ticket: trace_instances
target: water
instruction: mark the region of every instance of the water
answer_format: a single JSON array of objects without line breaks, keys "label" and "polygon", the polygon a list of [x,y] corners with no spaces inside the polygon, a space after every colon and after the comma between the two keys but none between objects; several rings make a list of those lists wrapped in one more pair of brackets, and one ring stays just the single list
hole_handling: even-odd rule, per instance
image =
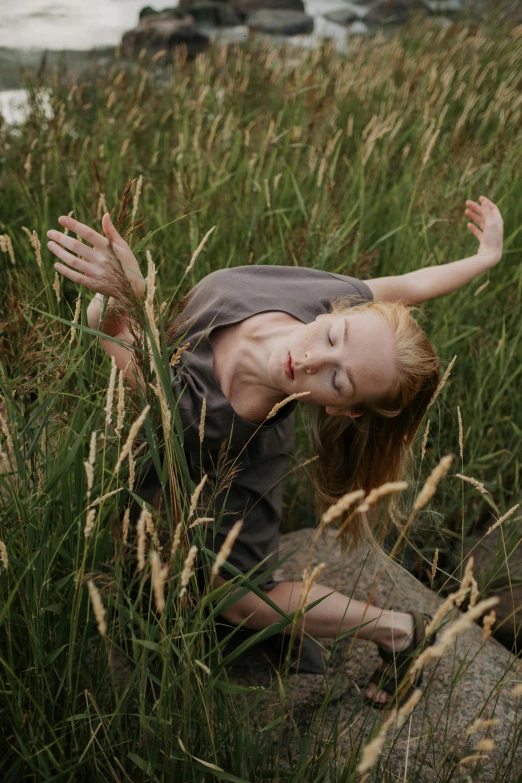
[{"label": "water", "polygon": [[7,0],[3,0],[3,7],[0,13],[0,46],[18,49],[62,49],[87,50],[95,46],[114,46],[120,41],[122,33],[136,25],[140,9],[147,5],[157,9],[168,6],[169,2],[159,3],[154,0],[20,0],[7,4]]},{"label": "water", "polygon": [[[139,12],[146,4],[157,10],[177,4],[168,0],[71,0],[18,0],[18,3],[1,0],[3,7],[0,11],[0,111],[8,123],[16,123],[23,120],[25,108],[25,91],[17,89],[1,89],[11,85],[5,77],[9,68],[12,72],[21,60],[29,64],[39,64],[38,54],[46,49],[53,50],[87,51],[94,47],[115,46],[119,43],[124,32],[133,28],[138,22]],[[285,40],[307,46],[314,46],[322,36],[333,39],[338,49],[346,49],[347,33],[344,27],[329,22],[323,18],[322,14],[343,6],[343,0],[304,0],[305,11],[315,18],[315,29],[311,35],[291,37]]]}]

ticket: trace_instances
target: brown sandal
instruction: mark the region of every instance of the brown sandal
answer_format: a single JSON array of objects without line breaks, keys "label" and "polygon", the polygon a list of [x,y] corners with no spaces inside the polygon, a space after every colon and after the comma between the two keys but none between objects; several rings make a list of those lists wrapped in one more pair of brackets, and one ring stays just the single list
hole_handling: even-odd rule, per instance
[{"label": "brown sandal", "polygon": [[[384,649],[378,646],[379,654],[384,664],[375,669],[367,685],[374,683],[377,687],[376,693],[383,690],[392,697],[391,702],[397,701],[397,688],[406,674],[413,661],[413,655],[419,653],[427,646],[433,645],[436,640],[436,634],[426,637],[425,632],[426,626],[432,619],[431,615],[414,611],[408,611],[413,619],[413,639],[407,647],[397,652]],[[409,697],[414,689],[422,686],[424,673],[420,671],[413,684],[403,694],[401,691],[401,697],[396,706],[401,706]],[[382,709],[389,705],[390,701],[382,703],[378,702],[373,698],[366,699],[376,709]]]}]

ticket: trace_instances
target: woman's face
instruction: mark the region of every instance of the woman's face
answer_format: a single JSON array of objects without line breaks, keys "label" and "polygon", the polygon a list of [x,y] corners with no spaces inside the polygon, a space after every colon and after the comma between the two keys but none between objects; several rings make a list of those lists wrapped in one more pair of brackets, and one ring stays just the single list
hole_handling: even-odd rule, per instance
[{"label": "woman's face", "polygon": [[349,413],[352,407],[370,397],[380,397],[393,390],[396,382],[395,357],[392,332],[386,321],[377,313],[367,311],[343,315],[328,314],[320,315],[313,323],[300,325],[284,339],[270,358],[269,371],[273,379],[287,395],[298,392],[310,392],[301,402],[325,406],[327,414],[333,415]]}]

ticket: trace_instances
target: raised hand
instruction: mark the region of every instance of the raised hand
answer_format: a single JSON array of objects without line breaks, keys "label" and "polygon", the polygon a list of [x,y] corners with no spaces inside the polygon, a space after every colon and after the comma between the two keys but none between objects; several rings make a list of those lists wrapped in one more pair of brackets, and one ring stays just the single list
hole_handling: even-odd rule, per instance
[{"label": "raised hand", "polygon": [[503,221],[498,207],[492,202],[484,196],[480,196],[479,199],[480,204],[470,200],[466,201],[467,208],[464,213],[475,222],[473,223],[468,223],[467,228],[479,239],[479,253],[486,253],[499,261],[502,255],[503,245]]},{"label": "raised hand", "polygon": [[111,241],[114,251],[136,294],[141,298],[145,290],[145,280],[142,276],[138,263],[128,244],[117,231],[107,212],[102,219],[103,236],[94,230],[70,217],[62,216],[57,221],[64,227],[72,231],[88,242],[92,247],[58,231],[51,230],[46,233],[51,241],[47,245],[50,251],[66,264],[56,263],[54,268],[67,278],[92,290],[107,296],[114,296],[116,292],[115,286],[117,279],[114,270],[114,260],[111,255],[109,240]]}]

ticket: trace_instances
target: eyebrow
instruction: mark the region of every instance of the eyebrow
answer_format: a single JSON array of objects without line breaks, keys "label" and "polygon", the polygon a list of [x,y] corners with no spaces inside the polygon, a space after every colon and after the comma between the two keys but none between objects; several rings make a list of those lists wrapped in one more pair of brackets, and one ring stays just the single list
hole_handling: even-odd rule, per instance
[{"label": "eyebrow", "polygon": [[[345,371],[351,384],[354,394],[356,393],[356,388],[352,373],[350,369],[346,368]],[[348,335],[348,321],[346,317],[345,318],[344,330],[343,337],[343,345],[346,344],[347,339]]]}]

